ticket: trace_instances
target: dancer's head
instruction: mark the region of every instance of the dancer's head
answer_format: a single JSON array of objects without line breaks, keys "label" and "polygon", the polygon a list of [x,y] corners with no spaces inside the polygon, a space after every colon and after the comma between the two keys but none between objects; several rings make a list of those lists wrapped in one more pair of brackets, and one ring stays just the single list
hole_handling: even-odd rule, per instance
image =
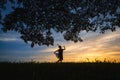
[{"label": "dancer's head", "polygon": [[59,46],[58,46],[60,50],[61,48],[60,44]]}]

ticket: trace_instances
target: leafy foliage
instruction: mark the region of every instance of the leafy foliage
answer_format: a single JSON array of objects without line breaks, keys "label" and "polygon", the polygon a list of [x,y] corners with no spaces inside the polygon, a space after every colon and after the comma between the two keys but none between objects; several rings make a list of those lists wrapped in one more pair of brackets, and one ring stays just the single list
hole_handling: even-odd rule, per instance
[{"label": "leafy foliage", "polygon": [[5,5],[7,1],[11,2],[11,3],[13,10],[13,11],[5,16],[5,18],[1,18],[1,23],[3,26],[2,30],[5,32],[6,32],[9,30],[13,30],[18,32],[21,34],[21,38],[27,43],[29,41],[31,41],[31,47],[35,46],[34,45],[34,44],[43,45],[53,45],[54,43],[54,39],[52,35],[53,34],[51,30],[53,29],[54,30],[57,32],[61,32],[62,34],[64,31],[64,39],[68,41],[70,40],[75,42],[82,41],[82,40],[79,35],[80,32],[84,30],[89,31],[95,31],[100,28],[100,32],[103,33],[107,30],[115,31],[116,27],[119,26],[120,26],[120,1],[118,0],[1,0],[0,3],[1,12],[3,8],[5,8],[4,4]]}]

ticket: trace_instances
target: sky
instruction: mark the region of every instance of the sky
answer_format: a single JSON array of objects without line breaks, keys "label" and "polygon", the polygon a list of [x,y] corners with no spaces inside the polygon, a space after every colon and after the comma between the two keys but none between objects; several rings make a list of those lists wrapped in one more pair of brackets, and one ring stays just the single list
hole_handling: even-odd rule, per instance
[{"label": "sky", "polygon": [[[54,33],[53,35],[55,39],[55,41],[54,46],[48,46],[50,47],[44,46],[40,46],[36,45],[36,46],[32,48],[30,47],[30,43],[26,44],[20,37],[20,34],[13,31],[9,31],[6,33],[5,33],[0,30],[0,61],[11,61],[15,62],[24,61],[29,61],[46,62],[53,62],[57,61],[57,59],[53,52],[58,49],[57,43],[58,44],[59,44],[66,47],[66,49],[64,52],[64,58],[63,62],[83,62],[99,60],[103,61],[106,60],[115,61],[120,61],[120,28],[116,28],[118,29],[114,32],[109,31],[109,30],[104,33],[106,34],[101,34],[97,31],[98,32],[88,32],[88,33],[84,31],[83,30],[80,34],[81,38],[82,36],[83,42],[79,42],[75,43],[70,41],[65,41],[63,38],[62,34],[58,33],[57,34],[54,30],[53,33]],[[8,13],[12,11],[11,7],[10,9],[10,4],[9,2],[6,4],[8,9],[7,9],[2,13],[3,17]],[[1,25],[0,27],[1,29]]]},{"label": "sky", "polygon": [[83,40],[83,42],[79,42],[75,43],[71,41],[65,41],[63,38],[62,34],[54,32],[53,36],[55,37],[55,41],[54,46],[40,46],[36,45],[36,46],[32,48],[30,47],[30,43],[26,44],[20,37],[20,34],[13,31],[10,31],[6,33],[3,33],[0,29],[0,61],[11,61],[15,62],[26,61],[24,62],[29,61],[46,62],[53,62],[57,61],[57,59],[53,52],[58,49],[57,43],[58,44],[59,44],[66,47],[66,49],[64,52],[64,58],[63,62],[83,62],[99,60],[101,61],[106,60],[115,61],[120,61],[120,28],[116,28],[118,29],[114,32],[108,31],[107,30],[105,34],[101,34],[98,32],[90,32],[82,31],[80,34]]}]

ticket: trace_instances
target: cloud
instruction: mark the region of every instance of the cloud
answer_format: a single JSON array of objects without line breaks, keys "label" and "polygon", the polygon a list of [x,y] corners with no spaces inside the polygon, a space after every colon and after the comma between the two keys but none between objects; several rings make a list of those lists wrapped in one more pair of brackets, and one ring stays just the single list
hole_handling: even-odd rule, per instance
[{"label": "cloud", "polygon": [[21,41],[20,36],[19,38],[20,34],[16,33],[18,32],[9,31],[6,33],[2,33],[4,32],[0,31],[0,41],[5,42],[10,42],[17,41]]},{"label": "cloud", "polygon": [[115,53],[110,55],[115,56],[120,57],[120,53]]},{"label": "cloud", "polygon": [[[111,57],[115,56],[117,57],[119,56],[116,56],[120,54],[120,42],[119,44],[120,40],[120,37],[119,30],[115,31],[117,32],[109,32],[109,31],[104,34],[101,34],[97,32],[90,32],[88,33],[84,32],[80,35],[85,39],[83,40],[85,41],[76,43],[69,41],[67,43],[67,41],[62,44],[63,45],[67,46],[66,47],[66,50],[64,52],[64,61],[71,61],[69,60],[73,61],[71,60],[79,61],[84,58],[84,59],[89,58],[93,60],[95,60],[97,58],[104,59],[106,57]],[[44,49],[43,52],[47,52],[48,53],[52,52],[57,49],[57,45],[54,46],[56,47],[52,47]],[[59,40],[59,37],[56,38]],[[117,55],[114,55],[115,54]]]},{"label": "cloud", "polygon": [[55,34],[53,35],[55,38],[55,42],[54,46],[48,46],[50,47],[44,46],[36,46],[33,48],[30,47],[30,44],[27,44],[25,43],[19,38],[20,34],[16,33],[17,32],[1,33],[0,36],[0,55],[3,56],[11,56],[9,55],[16,57],[14,56],[23,57],[29,59],[35,58],[36,61],[56,61],[57,59],[53,53],[57,48],[58,50],[57,44],[63,45],[67,48],[66,49],[64,52],[64,61],[77,61],[86,60],[86,58],[88,58],[92,60],[96,60],[94,59],[98,58],[113,57],[120,57],[119,55],[120,53],[120,29],[119,29],[115,32],[111,32],[109,31],[104,34],[100,34],[99,32],[90,32],[86,33],[84,30],[80,35],[83,39],[85,41],[76,43],[69,41],[65,41],[63,38],[62,34],[57,34],[56,32],[52,32]]},{"label": "cloud", "polygon": [[16,38],[0,38],[0,41],[11,41],[9,42],[14,41],[20,41],[20,39]]},{"label": "cloud", "polygon": [[[96,57],[100,57],[98,58],[103,57],[101,58],[105,57],[103,58],[108,57],[113,57],[113,55],[115,56],[118,57],[117,55],[119,55],[120,53],[120,36],[119,32],[120,34],[120,29],[119,29],[115,32],[109,32],[109,31],[104,34],[90,32],[89,34],[88,32],[88,35],[84,33],[84,35],[82,35],[84,39],[85,40],[81,43],[71,43],[73,42],[69,43],[66,43],[67,48],[66,50],[66,54],[68,53],[72,53],[74,55],[70,56],[69,57],[69,58],[79,56],[79,58],[77,57],[79,60],[81,56],[82,57],[86,58],[84,57],[88,58],[86,57],[90,58],[91,57],[95,59]],[[114,55],[116,52],[118,54],[116,55]],[[108,55],[108,54],[112,54],[112,55]],[[70,55],[72,54],[68,54]]]}]

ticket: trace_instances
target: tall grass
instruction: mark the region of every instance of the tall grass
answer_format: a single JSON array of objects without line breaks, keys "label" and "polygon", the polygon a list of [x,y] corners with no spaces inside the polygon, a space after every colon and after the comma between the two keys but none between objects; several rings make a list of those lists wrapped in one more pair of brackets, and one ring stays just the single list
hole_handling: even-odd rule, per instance
[{"label": "tall grass", "polygon": [[101,62],[97,61],[95,62],[91,62],[75,63],[70,62],[68,63],[47,63],[31,62],[0,62],[0,74],[1,72],[0,78],[1,78],[0,80],[91,80],[120,80],[120,63],[106,62],[107,61]]}]

